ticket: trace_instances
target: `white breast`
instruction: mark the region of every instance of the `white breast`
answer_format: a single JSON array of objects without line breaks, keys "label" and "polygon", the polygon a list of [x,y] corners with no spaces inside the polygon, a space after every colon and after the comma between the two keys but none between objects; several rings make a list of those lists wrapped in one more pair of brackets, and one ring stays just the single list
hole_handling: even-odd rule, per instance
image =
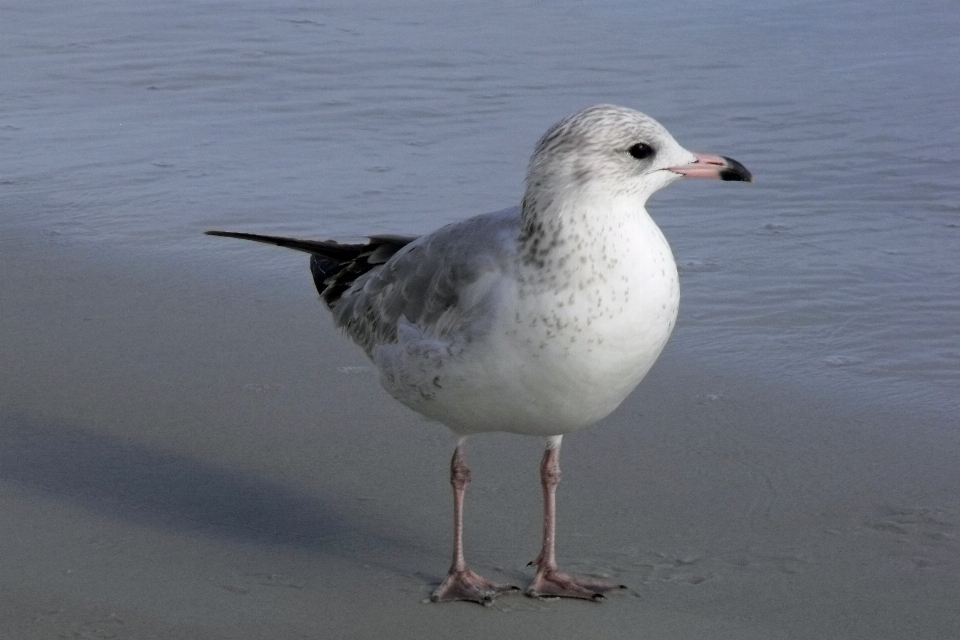
[{"label": "white breast", "polygon": [[399,345],[376,356],[384,385],[392,395],[415,410],[443,423],[462,435],[496,430],[533,435],[560,435],[590,425],[613,411],[648,372],[665,345],[675,323],[679,300],[678,276],[672,253],[661,232],[645,212],[638,216],[635,212],[617,223],[616,229],[599,245],[596,234],[589,235],[595,242],[570,243],[551,257],[552,263],[542,268],[518,263],[519,272],[497,284],[497,319],[483,340],[468,344],[437,343],[407,326]]}]

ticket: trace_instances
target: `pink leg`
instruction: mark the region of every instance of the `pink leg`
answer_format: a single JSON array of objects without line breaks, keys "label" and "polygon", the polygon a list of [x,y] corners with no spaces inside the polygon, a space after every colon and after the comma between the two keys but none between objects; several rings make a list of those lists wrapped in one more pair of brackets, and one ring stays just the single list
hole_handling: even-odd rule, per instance
[{"label": "pink leg", "polygon": [[550,441],[541,462],[541,475],[544,499],[543,547],[538,557],[530,564],[539,566],[533,582],[527,589],[526,594],[533,597],[565,597],[598,600],[603,599],[604,593],[611,590],[625,587],[604,582],[571,576],[558,570],[555,554],[555,523],[556,515],[555,500],[556,488],[560,480],[559,454],[560,442],[559,437]]},{"label": "pink leg", "polygon": [[477,575],[467,568],[463,551],[463,499],[466,486],[470,481],[470,472],[465,463],[462,441],[457,444],[451,463],[451,482],[454,492],[454,534],[453,561],[446,580],[432,593],[431,600],[435,602],[458,600],[471,601],[489,605],[495,597],[506,592],[520,590],[515,586],[495,584]]}]

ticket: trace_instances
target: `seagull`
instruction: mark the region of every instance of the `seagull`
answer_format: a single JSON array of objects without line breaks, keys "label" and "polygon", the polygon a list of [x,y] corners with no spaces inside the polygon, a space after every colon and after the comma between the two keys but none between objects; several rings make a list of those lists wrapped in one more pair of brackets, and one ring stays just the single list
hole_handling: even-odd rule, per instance
[{"label": "seagull", "polygon": [[454,510],[453,561],[446,578],[432,594],[432,601],[464,600],[486,604],[518,587],[491,582],[468,569],[463,550],[463,510],[465,489],[472,478],[463,452],[466,438],[477,433],[503,432],[547,438],[540,468],[544,505],[542,549],[533,563],[538,569],[525,594],[533,597],[597,599],[620,586],[561,572],[555,555],[556,489],[560,479],[559,456],[562,436],[598,422],[617,408],[651,368],[669,338],[679,311],[678,269],[666,238],[644,208],[650,195],[684,176],[752,182],[750,171],[732,158],[687,151],[655,119],[629,108],[599,104],[582,110],[553,125],[540,139],[528,167],[521,205],[455,222],[423,236],[378,235],[356,244],[208,230],[208,235],[258,241],[309,253],[313,280],[337,327],[366,352],[387,392],[409,408],[450,428],[458,438],[450,466]]}]

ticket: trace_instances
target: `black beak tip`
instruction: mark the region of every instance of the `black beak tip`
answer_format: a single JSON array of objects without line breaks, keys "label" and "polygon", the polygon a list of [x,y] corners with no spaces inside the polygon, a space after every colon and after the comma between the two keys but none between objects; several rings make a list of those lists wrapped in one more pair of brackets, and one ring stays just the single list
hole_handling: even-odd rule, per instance
[{"label": "black beak tip", "polygon": [[722,181],[734,181],[753,182],[753,177],[750,171],[741,163],[729,157],[723,156],[724,160],[727,162],[728,166],[721,171],[719,176]]}]

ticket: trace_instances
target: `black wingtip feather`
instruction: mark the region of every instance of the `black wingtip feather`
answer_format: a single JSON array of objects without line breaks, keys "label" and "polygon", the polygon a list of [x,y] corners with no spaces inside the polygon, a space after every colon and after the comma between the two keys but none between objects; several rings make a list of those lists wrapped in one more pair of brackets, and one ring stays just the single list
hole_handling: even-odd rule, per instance
[{"label": "black wingtip feather", "polygon": [[351,260],[357,256],[365,245],[351,244],[342,244],[334,241],[324,240],[307,240],[294,238],[248,233],[211,230],[205,232],[205,235],[224,237],[254,241],[269,244],[313,254],[320,254],[340,261]]},{"label": "black wingtip feather", "polygon": [[415,237],[391,235],[371,236],[368,243],[360,244],[343,244],[328,240],[318,241],[248,233],[211,230],[204,233],[207,235],[255,241],[305,252],[311,254],[310,269],[317,289],[328,306],[332,306],[353,284],[358,277],[384,263],[405,245],[416,239]]}]

